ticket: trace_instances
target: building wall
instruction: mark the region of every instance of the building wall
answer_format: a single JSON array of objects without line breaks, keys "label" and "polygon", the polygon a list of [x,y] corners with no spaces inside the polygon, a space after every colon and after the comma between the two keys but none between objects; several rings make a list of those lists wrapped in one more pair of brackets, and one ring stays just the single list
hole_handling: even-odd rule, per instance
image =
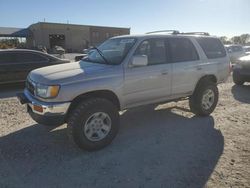
[{"label": "building wall", "polygon": [[71,25],[63,24],[37,23],[39,24],[34,24],[29,27],[32,32],[32,38],[28,40],[29,46],[37,47],[38,46],[45,46],[47,49],[51,49],[50,44],[49,36],[52,35],[64,35],[65,37],[65,46],[62,46],[69,51],[79,51],[82,49],[86,48],[86,41],[89,41],[89,27],[85,26]]},{"label": "building wall", "polygon": [[49,35],[65,35],[65,45],[63,46],[67,51],[80,52],[84,49],[90,46],[95,46],[101,43],[107,39],[114,36],[129,34],[131,29],[125,28],[102,27],[96,26],[75,25],[69,24],[46,23],[41,22],[36,24],[31,25],[29,28],[32,34],[31,37],[27,38],[27,44],[29,48],[33,47],[44,46],[48,49],[50,49],[50,42]]}]

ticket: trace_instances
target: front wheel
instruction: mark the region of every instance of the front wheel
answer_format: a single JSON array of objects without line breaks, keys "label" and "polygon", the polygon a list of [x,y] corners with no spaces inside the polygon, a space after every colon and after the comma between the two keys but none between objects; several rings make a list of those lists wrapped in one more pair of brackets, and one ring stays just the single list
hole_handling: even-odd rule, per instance
[{"label": "front wheel", "polygon": [[101,149],[111,143],[117,134],[119,126],[119,114],[117,109],[115,105],[109,101],[105,99],[99,98],[90,98],[92,99],[87,99],[83,101],[74,109],[69,118],[68,123],[68,128],[69,136],[72,137],[76,144],[81,148],[85,150],[91,151]]},{"label": "front wheel", "polygon": [[218,102],[218,98],[219,94],[218,89],[215,83],[209,82],[204,82],[200,84],[199,84],[194,93],[189,99],[189,103],[191,111],[195,114],[201,116],[207,116],[211,114],[214,110]]}]

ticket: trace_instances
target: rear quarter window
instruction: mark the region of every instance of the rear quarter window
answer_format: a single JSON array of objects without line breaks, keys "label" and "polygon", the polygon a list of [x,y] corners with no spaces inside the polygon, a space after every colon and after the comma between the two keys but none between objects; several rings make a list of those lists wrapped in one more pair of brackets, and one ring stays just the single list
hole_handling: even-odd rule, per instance
[{"label": "rear quarter window", "polygon": [[220,40],[216,38],[197,38],[197,41],[203,50],[206,55],[208,59],[212,59],[221,58],[226,56],[226,52],[224,47]]},{"label": "rear quarter window", "polygon": [[34,63],[43,61],[47,61],[47,59],[38,54],[33,53],[29,53],[25,52],[26,53],[17,53],[15,54],[15,58],[16,62],[23,62]]}]

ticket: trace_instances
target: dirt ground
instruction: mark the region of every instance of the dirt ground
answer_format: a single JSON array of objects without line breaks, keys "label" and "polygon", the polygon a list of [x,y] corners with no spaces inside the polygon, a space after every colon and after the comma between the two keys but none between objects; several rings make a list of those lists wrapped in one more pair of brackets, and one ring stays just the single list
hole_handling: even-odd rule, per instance
[{"label": "dirt ground", "polygon": [[55,128],[51,128],[38,125],[30,118],[26,112],[25,106],[21,106],[15,97],[16,90],[11,91],[1,91],[0,96],[0,187],[116,187],[130,188],[135,187],[209,187],[213,188],[220,187],[250,187],[250,85],[236,86],[229,82],[219,86],[220,94],[219,103],[215,111],[211,116],[203,118],[197,117],[190,113],[187,101],[183,101],[176,103],[170,103],[159,106],[155,109],[150,106],[129,110],[121,115],[121,121],[120,132],[112,144],[103,150],[91,153],[78,149],[73,143],[69,142],[66,132],[65,125]]}]

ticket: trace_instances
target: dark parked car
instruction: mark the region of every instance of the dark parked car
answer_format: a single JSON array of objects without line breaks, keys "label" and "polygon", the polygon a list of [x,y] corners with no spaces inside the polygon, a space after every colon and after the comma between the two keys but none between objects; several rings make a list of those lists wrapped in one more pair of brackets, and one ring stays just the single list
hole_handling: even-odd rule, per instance
[{"label": "dark parked car", "polygon": [[248,55],[243,57],[242,57],[237,60],[233,67],[233,80],[236,85],[243,85],[245,81],[246,82],[250,82],[250,55]]},{"label": "dark parked car", "polygon": [[25,81],[27,76],[29,72],[35,69],[51,65],[66,63],[67,63],[71,62],[69,60],[61,59],[55,57],[45,53],[37,51],[31,50],[24,50],[15,49],[11,50],[0,50],[0,84],[8,83],[21,82]]}]

